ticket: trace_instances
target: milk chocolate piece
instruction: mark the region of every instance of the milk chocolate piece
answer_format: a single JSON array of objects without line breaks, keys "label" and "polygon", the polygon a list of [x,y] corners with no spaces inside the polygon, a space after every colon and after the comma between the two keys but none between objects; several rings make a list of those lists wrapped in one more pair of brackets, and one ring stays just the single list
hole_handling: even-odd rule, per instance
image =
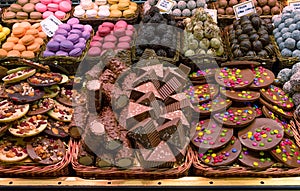
[{"label": "milk chocolate piece", "polygon": [[163,100],[164,100],[172,94],[182,86],[182,83],[175,77],[173,77],[165,83],[159,90],[160,95],[161,95]]},{"label": "milk chocolate piece", "polygon": [[284,133],[282,127],[275,121],[271,119],[265,118],[258,118],[250,125],[246,128],[242,130],[239,131],[238,134],[239,139],[244,146],[252,150],[261,151],[266,151],[271,149],[278,145],[283,138]]},{"label": "milk chocolate piece", "polygon": [[87,103],[86,101],[88,111],[92,113],[99,112],[101,107],[101,84],[99,80],[90,80],[92,81],[88,81],[86,86],[87,88]]},{"label": "milk chocolate piece", "polygon": [[153,63],[152,64],[156,62],[160,64],[151,65],[143,67],[142,66],[141,70],[148,72],[146,71],[154,70],[154,71],[159,78],[163,78],[164,77],[163,68],[164,67],[158,59],[150,59],[148,58],[147,62],[149,63]]},{"label": "milk chocolate piece", "polygon": [[125,76],[121,86],[123,90],[127,91],[132,89],[133,88],[133,84],[137,76],[137,74],[133,73],[129,73],[129,74]]},{"label": "milk chocolate piece", "polygon": [[108,69],[106,69],[101,75],[99,79],[100,82],[103,83],[110,83],[114,84],[117,78],[116,74],[110,70]]},{"label": "milk chocolate piece", "polygon": [[198,112],[200,116],[208,116],[212,114],[210,113],[214,113],[219,112],[223,110],[225,111],[227,108],[231,106],[232,102],[230,99],[224,99],[223,97],[219,96],[216,97],[216,98],[207,102],[202,103],[194,107],[195,111]]},{"label": "milk chocolate piece", "polygon": [[268,109],[276,114],[277,114],[287,119],[291,119],[293,118],[293,114],[292,111],[286,111],[280,108],[276,105],[273,105],[269,103],[265,100],[261,98],[259,98],[259,102],[268,108]]},{"label": "milk chocolate piece", "polygon": [[183,64],[180,64],[178,67],[185,76],[186,77],[187,77],[191,70],[191,68]]},{"label": "milk chocolate piece", "polygon": [[145,94],[136,101],[136,103],[142,104],[146,106],[152,107],[153,108],[153,112],[152,119],[157,119],[161,114],[162,113],[161,108],[159,103],[155,98],[155,94],[154,96],[153,92],[149,92]]},{"label": "milk chocolate piece", "polygon": [[[174,134],[177,129],[177,127],[182,125],[180,120],[181,119],[177,118],[176,119],[169,121],[158,127],[157,128],[158,133],[159,131],[159,135],[161,139],[161,140],[166,141],[168,141],[170,138],[172,134]],[[178,127],[181,128],[183,127]]]},{"label": "milk chocolate piece", "polygon": [[258,66],[260,67],[252,68],[252,71],[255,77],[253,82],[250,86],[250,87],[248,88],[257,90],[259,89],[267,87],[273,83],[275,78],[274,73],[271,71],[267,69],[262,67],[263,66]]},{"label": "milk chocolate piece", "polygon": [[127,115],[126,124],[127,129],[128,129],[134,125],[152,116],[153,116],[153,109],[149,107],[133,102],[130,102],[128,106],[128,111]]},{"label": "milk chocolate piece", "polygon": [[203,103],[214,99],[219,93],[219,86],[215,84],[202,84],[204,85],[191,86],[184,91],[191,101],[191,103],[195,105]]},{"label": "milk chocolate piece", "polygon": [[234,101],[239,102],[253,102],[259,99],[260,95],[260,93],[259,92],[244,90],[243,91],[237,90],[226,90],[225,88],[221,87],[220,89],[220,93],[226,97]]},{"label": "milk chocolate piece", "polygon": [[190,116],[193,115],[194,111],[194,107],[193,106],[188,98],[184,98],[186,99],[183,99],[178,102],[173,103],[166,106],[165,108],[166,112],[173,112],[177,110],[182,110],[182,111],[186,116]]},{"label": "milk chocolate piece", "polygon": [[166,99],[164,103],[167,105],[178,102],[181,102],[183,100],[188,99],[188,95],[186,93],[182,92],[183,93],[178,93],[170,96]]},{"label": "milk chocolate piece", "polygon": [[242,151],[239,156],[239,163],[240,161],[243,165],[256,169],[266,169],[270,167],[274,164],[274,160],[273,159],[268,152],[260,151],[260,152],[248,150],[245,146],[243,149],[242,147]]},{"label": "milk chocolate piece", "polygon": [[260,62],[252,61],[240,61],[237,60],[233,61],[228,61],[221,64],[222,67],[237,67],[241,68],[239,67],[243,68],[248,67],[246,68],[252,67],[256,67],[261,65]]},{"label": "milk chocolate piece", "polygon": [[157,75],[154,70],[150,70],[146,72],[139,77],[135,79],[134,83],[133,81],[133,86],[136,87],[140,85],[150,81],[151,82],[152,82],[156,89],[159,89],[160,87],[160,83],[158,78]]},{"label": "milk chocolate piece", "polygon": [[114,158],[112,154],[110,153],[101,153],[103,154],[98,154],[96,160],[95,165],[98,167],[102,168],[109,167],[113,167],[114,165]]},{"label": "milk chocolate piece", "polygon": [[231,68],[223,67],[225,68],[220,68],[215,74],[215,79],[218,84],[222,86],[224,86],[228,88],[238,89],[242,89],[247,87],[251,85],[254,79],[254,76],[251,70],[249,69],[245,69]]},{"label": "milk chocolate piece", "polygon": [[145,83],[135,88],[131,91],[130,99],[132,99],[136,100],[142,96],[143,95],[149,92],[153,92],[156,98],[162,100],[162,97],[155,86],[152,82],[149,82]]}]

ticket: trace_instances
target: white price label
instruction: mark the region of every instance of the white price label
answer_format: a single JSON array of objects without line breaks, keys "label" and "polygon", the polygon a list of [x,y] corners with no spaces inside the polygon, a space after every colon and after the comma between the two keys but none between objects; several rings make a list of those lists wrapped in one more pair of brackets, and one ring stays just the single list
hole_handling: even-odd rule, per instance
[{"label": "white price label", "polygon": [[175,3],[175,1],[171,0],[159,0],[157,4],[156,3],[156,7],[158,7],[159,8],[161,13],[170,13],[170,12],[172,9]]},{"label": "white price label", "polygon": [[248,1],[238,4],[234,6],[233,7],[235,13],[236,19],[238,19],[243,16],[247,15],[248,16],[253,14],[256,13],[255,5],[254,4],[252,0]]},{"label": "white price label", "polygon": [[41,20],[41,24],[43,32],[45,32],[48,37],[52,37],[55,33],[59,26],[60,25],[63,23],[57,18],[53,15],[51,15],[45,19],[42,22]]},{"label": "white price label", "polygon": [[211,9],[205,9],[206,13],[210,15],[215,23],[217,23],[217,10]]},{"label": "white price label", "polygon": [[294,0],[296,1],[288,1],[289,6],[293,7],[294,10],[300,10],[300,1],[298,0]]}]

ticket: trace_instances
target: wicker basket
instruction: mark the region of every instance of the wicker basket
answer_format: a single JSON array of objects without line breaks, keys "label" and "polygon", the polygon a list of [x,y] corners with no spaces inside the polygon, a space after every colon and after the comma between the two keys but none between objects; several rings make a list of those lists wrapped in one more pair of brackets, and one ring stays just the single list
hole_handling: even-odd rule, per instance
[{"label": "wicker basket", "polygon": [[48,65],[54,69],[60,70],[62,72],[71,75],[73,75],[80,71],[78,68],[88,51],[90,46],[90,42],[94,34],[94,32],[92,31],[90,39],[86,42],[86,48],[83,52],[81,56],[77,57],[65,56],[55,56],[43,57],[42,54],[45,50],[46,49],[46,45],[41,49],[41,53],[39,59],[40,63],[47,65]]},{"label": "wicker basket", "polygon": [[7,166],[2,163],[0,163],[0,176],[3,177],[56,177],[65,176],[69,175],[69,164],[71,161],[71,142],[70,140],[65,156],[62,161],[52,165],[46,165],[48,166],[36,164],[32,165],[31,164],[25,165],[18,165],[18,164]]},{"label": "wicker basket", "polygon": [[[137,9],[134,15],[134,16],[127,18],[123,17],[119,18],[110,18],[112,17],[102,18],[98,17],[98,16],[94,18],[78,18],[82,24],[89,24],[95,27],[97,27],[103,23],[104,22],[110,22],[115,23],[120,20],[124,20],[125,21],[129,24],[136,24],[139,18],[140,11],[141,7],[141,5],[138,5]],[[74,14],[74,10],[73,9],[71,14],[74,18],[73,12]]]},{"label": "wicker basket", "polygon": [[77,158],[79,150],[80,144],[81,143],[73,141],[71,145],[72,149],[72,166],[76,173],[76,175],[85,178],[107,178],[105,179],[114,178],[120,178],[124,179],[137,178],[149,179],[170,178],[177,178],[187,176],[193,161],[193,155],[192,150],[189,146],[184,163],[182,165],[175,168],[169,169],[164,168],[160,169],[156,169],[149,171],[147,171],[140,167],[133,167],[130,169],[121,169],[114,167],[102,169],[97,167],[91,166],[86,166],[79,164]]},{"label": "wicker basket", "polygon": [[[11,26],[16,23],[22,22],[37,23],[41,22],[44,19],[6,19],[5,20],[4,15],[7,11],[8,7],[7,7],[3,8],[3,10],[1,16],[2,14],[2,22],[9,26]],[[71,10],[70,12],[66,13],[65,17],[61,20],[62,22],[66,21],[70,18],[71,14]]]}]

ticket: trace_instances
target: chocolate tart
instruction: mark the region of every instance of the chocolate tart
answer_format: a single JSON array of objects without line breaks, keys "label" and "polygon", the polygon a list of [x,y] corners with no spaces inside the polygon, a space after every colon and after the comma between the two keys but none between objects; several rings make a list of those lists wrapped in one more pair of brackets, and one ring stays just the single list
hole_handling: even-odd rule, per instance
[{"label": "chocolate tart", "polygon": [[259,92],[244,90],[226,90],[225,88],[221,87],[220,89],[220,93],[224,96],[236,102],[253,102],[259,99],[260,95],[260,93]]},{"label": "chocolate tart", "polygon": [[27,81],[30,85],[34,86],[43,87],[50,86],[58,84],[62,81],[63,78],[61,74],[57,73],[53,73],[49,72],[50,73],[34,73],[36,74],[32,76],[27,79]]},{"label": "chocolate tart", "polygon": [[9,74],[6,76],[1,79],[6,83],[14,83],[24,80],[28,78],[36,73],[36,69],[28,68],[26,69],[17,71],[13,73]]},{"label": "chocolate tart", "polygon": [[29,111],[27,114],[28,115],[35,115],[47,113],[49,111],[54,107],[54,100],[50,98],[44,98],[46,99],[42,99],[36,102],[32,103]]},{"label": "chocolate tart", "polygon": [[259,98],[260,103],[264,105],[268,109],[276,114],[277,114],[287,119],[292,119],[293,117],[293,112],[289,111],[285,111],[277,106],[272,105],[263,99],[261,98]]},{"label": "chocolate tart", "polygon": [[55,102],[54,108],[48,112],[48,115],[54,119],[59,120],[57,121],[67,122],[71,122],[72,117],[73,113],[73,108],[70,108],[63,105],[57,102]]},{"label": "chocolate tart", "polygon": [[14,121],[24,116],[29,110],[29,104],[21,105],[16,105],[13,103],[7,100],[5,100],[0,102],[0,123],[6,123]]},{"label": "chocolate tart", "polygon": [[250,167],[256,169],[266,169],[270,167],[274,164],[274,161],[270,154],[267,152],[262,151],[258,152],[259,151],[254,151],[250,150],[243,146],[242,151],[239,156],[239,162],[248,167]]},{"label": "chocolate tart", "polygon": [[275,105],[285,110],[289,110],[293,109],[294,105],[292,98],[287,95],[289,94],[285,94],[285,92],[280,88],[273,85],[272,84],[269,88],[265,89],[264,88],[260,90],[261,96],[270,103],[272,103],[272,105]]},{"label": "chocolate tart", "polygon": [[16,162],[21,161],[24,159],[28,157],[27,151],[26,148],[26,144],[23,140],[23,138],[14,138],[5,136],[0,142],[0,161],[5,162]]},{"label": "chocolate tart", "polygon": [[41,136],[34,138],[31,143],[28,143],[26,147],[29,155],[32,160],[39,163],[48,165],[57,163],[61,161],[64,157],[66,153],[66,149],[63,142],[62,141],[58,139],[54,139],[45,137],[39,137]]},{"label": "chocolate tart", "polygon": [[249,86],[250,86],[254,79],[254,76],[251,70],[250,69],[246,69],[230,68],[225,67],[217,70],[217,71],[215,74],[215,79],[216,81],[219,85],[224,86],[228,88],[239,89],[243,89]]},{"label": "chocolate tart", "polygon": [[256,112],[250,107],[229,107],[226,112],[218,113],[214,114],[213,116],[216,121],[224,125],[225,126],[235,128],[239,128],[244,127],[252,123],[256,116]]},{"label": "chocolate tart", "polygon": [[263,66],[258,66],[260,67],[252,68],[252,71],[255,77],[253,82],[250,86],[249,88],[252,89],[257,90],[263,88],[265,88],[272,84],[274,82],[275,76],[273,72],[267,69],[262,67]]},{"label": "chocolate tart", "polygon": [[47,126],[47,120],[43,119],[39,116],[31,116],[15,122],[14,122],[8,130],[9,130],[9,132],[15,136],[20,137],[29,137],[34,136],[42,132]]},{"label": "chocolate tart", "polygon": [[195,111],[199,113],[201,117],[202,114],[203,115],[207,116],[212,114],[210,113],[215,113],[221,111],[221,110],[225,110],[229,107],[231,106],[232,102],[230,99],[224,99],[223,97],[219,96],[216,97],[216,98],[207,102],[203,103],[200,104],[194,107]]},{"label": "chocolate tart", "polygon": [[69,124],[68,124],[64,122],[59,121],[51,119],[48,119],[47,122],[47,126],[45,130],[43,131],[47,134],[51,136],[60,138],[64,138],[69,136]]},{"label": "chocolate tart", "polygon": [[27,83],[24,82],[24,83],[17,84],[8,88],[8,89],[5,90],[8,92],[8,97],[13,101],[19,103],[28,103],[36,101],[40,99],[44,96],[44,91],[40,90],[41,89],[36,89],[32,87]]},{"label": "chocolate tart", "polygon": [[190,100],[192,104],[200,104],[214,99],[219,93],[219,86],[214,84],[205,84],[201,85],[195,86],[190,86],[189,88],[184,91]]},{"label": "chocolate tart", "polygon": [[198,158],[205,164],[211,166],[224,166],[232,164],[238,157],[242,149],[241,143],[240,142],[237,138],[233,136],[229,142],[229,143],[219,150],[208,150],[207,152],[203,153],[199,153]]},{"label": "chocolate tart", "polygon": [[246,147],[252,150],[261,151],[265,151],[270,150],[276,146],[283,139],[284,133],[283,129],[279,123],[271,119],[267,118],[258,118],[250,125],[246,128],[238,132],[238,136],[242,144]]}]

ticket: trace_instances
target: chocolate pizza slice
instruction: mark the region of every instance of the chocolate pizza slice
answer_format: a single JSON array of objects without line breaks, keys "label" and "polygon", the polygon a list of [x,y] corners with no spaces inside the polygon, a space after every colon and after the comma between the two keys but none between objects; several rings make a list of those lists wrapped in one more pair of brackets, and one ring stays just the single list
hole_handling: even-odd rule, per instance
[{"label": "chocolate pizza slice", "polygon": [[206,152],[200,152],[198,156],[201,162],[202,162],[207,165],[212,166],[224,166],[229,165],[236,161],[242,149],[242,147],[240,141],[236,137],[232,136],[232,137],[229,142],[229,143],[219,150],[211,150],[211,149]]},{"label": "chocolate pizza slice", "polygon": [[265,151],[270,150],[280,143],[280,142],[283,138],[284,132],[280,124],[273,120],[268,118],[258,118],[250,125],[246,128],[238,132],[238,136],[242,144],[246,147],[252,150],[259,151]]},{"label": "chocolate pizza slice", "polygon": [[197,123],[196,128],[195,134],[192,139],[191,141],[194,146],[201,151],[211,149],[217,149],[227,144],[231,139],[233,135],[233,129],[231,128],[222,127],[222,125],[218,123],[217,123],[212,119],[205,119],[207,120],[202,120]]},{"label": "chocolate pizza slice", "polygon": [[261,96],[266,100],[273,105],[275,105],[285,110],[289,110],[293,109],[294,105],[292,98],[287,94],[280,88],[273,85],[266,89],[264,88],[260,90]]},{"label": "chocolate pizza slice", "polygon": [[39,163],[48,165],[57,163],[63,160],[64,157],[66,153],[66,149],[64,144],[60,139],[56,139],[38,136],[31,141],[33,142],[28,143],[26,147],[29,155],[32,160]]},{"label": "chocolate pizza slice", "polygon": [[203,115],[207,116],[212,114],[210,113],[215,113],[224,110],[224,112],[227,108],[231,106],[232,102],[230,99],[226,99],[221,96],[217,96],[216,98],[207,102],[201,103],[194,107],[195,111],[199,113],[201,115],[199,116]]},{"label": "chocolate pizza slice", "polygon": [[275,163],[274,160],[268,152],[261,151],[259,152],[250,150],[248,149],[249,148],[243,147],[242,151],[239,156],[239,162],[248,167],[250,167],[256,169],[266,169],[270,167]]},{"label": "chocolate pizza slice", "polygon": [[279,115],[276,114],[271,111],[264,106],[263,105],[262,111],[265,116],[266,117],[274,120],[280,124],[284,130],[285,135],[288,137],[293,137],[294,135],[292,130],[291,127],[290,123],[285,119]]},{"label": "chocolate pizza slice", "polygon": [[37,115],[39,116],[33,116],[27,117],[21,120],[14,122],[8,130],[9,130],[9,132],[15,136],[20,137],[29,137],[34,136],[42,132],[47,126],[47,121],[43,116]]},{"label": "chocolate pizza slice", "polygon": [[277,105],[273,105],[264,100],[265,99],[259,98],[259,102],[268,108],[268,109],[276,114],[277,114],[287,119],[292,119],[293,117],[293,112],[289,111],[286,111],[281,108],[280,109]]},{"label": "chocolate pizza slice", "polygon": [[194,86],[190,86],[189,88],[184,91],[189,99],[190,99],[192,104],[200,104],[214,99],[219,93],[219,86],[215,84],[204,84],[202,85]]},{"label": "chocolate pizza slice", "polygon": [[63,138],[68,137],[69,133],[69,124],[61,121],[59,121],[52,119],[48,119],[47,122],[47,126],[44,132],[49,135],[55,137]]},{"label": "chocolate pizza slice", "polygon": [[217,70],[217,71],[215,74],[215,79],[216,81],[219,85],[224,86],[228,88],[238,89],[242,89],[247,87],[250,86],[254,79],[254,76],[251,70],[249,69],[245,69],[231,68],[225,67]]},{"label": "chocolate pizza slice", "polygon": [[60,87],[58,85],[54,85],[49,87],[44,87],[43,89],[45,93],[43,97],[44,98],[54,98],[58,95],[60,91]]},{"label": "chocolate pizza slice", "polygon": [[224,96],[236,102],[253,102],[259,99],[260,95],[260,93],[255,91],[241,90],[226,90],[226,88],[222,87],[220,89],[220,93]]},{"label": "chocolate pizza slice", "polygon": [[24,82],[19,83],[21,84],[17,84],[6,89],[9,98],[15,102],[22,103],[27,103],[36,101],[40,99],[44,96],[44,91],[35,88],[31,86],[28,83]]},{"label": "chocolate pizza slice", "polygon": [[11,73],[1,79],[6,83],[14,83],[24,80],[28,78],[36,73],[36,69],[30,68],[26,68],[24,69],[16,70],[15,72]]},{"label": "chocolate pizza slice", "polygon": [[27,79],[27,81],[30,85],[34,86],[38,86],[42,87],[55,85],[60,83],[61,82],[63,78],[61,74],[57,73],[54,73],[51,72],[47,73],[34,73],[36,74]]},{"label": "chocolate pizza slice", "polygon": [[55,104],[53,99],[49,98],[44,98],[46,99],[42,99],[31,104],[30,110],[28,111],[27,115],[37,115],[46,113],[51,110],[54,106],[54,104]]},{"label": "chocolate pizza slice", "polygon": [[23,140],[23,138],[14,138],[7,136],[0,141],[0,161],[5,162],[16,162],[21,161],[27,157],[28,157],[27,151],[26,148],[26,144]]},{"label": "chocolate pizza slice", "polygon": [[71,122],[72,117],[74,110],[73,108],[67,107],[57,102],[55,102],[55,104],[53,108],[53,109],[48,112],[48,115],[54,119],[59,120],[57,121],[67,122]]},{"label": "chocolate pizza slice", "polygon": [[216,121],[228,127],[237,128],[245,127],[246,126],[253,122],[256,116],[256,112],[250,107],[230,107],[224,112],[214,114],[213,116]]},{"label": "chocolate pizza slice", "polygon": [[271,71],[261,66],[254,68],[252,68],[252,71],[255,77],[253,82],[250,86],[249,88],[252,89],[258,89],[265,88],[272,84],[275,78],[274,73]]},{"label": "chocolate pizza slice", "polygon": [[6,123],[14,121],[24,116],[28,112],[29,108],[29,104],[21,105],[17,105],[13,103],[12,102],[7,100],[4,100],[0,102],[0,123]]},{"label": "chocolate pizza slice", "polygon": [[80,93],[78,90],[74,89],[67,89],[63,87],[61,90],[60,95],[56,98],[58,102],[59,102],[69,107],[82,105],[86,103],[86,95],[84,93]]}]

